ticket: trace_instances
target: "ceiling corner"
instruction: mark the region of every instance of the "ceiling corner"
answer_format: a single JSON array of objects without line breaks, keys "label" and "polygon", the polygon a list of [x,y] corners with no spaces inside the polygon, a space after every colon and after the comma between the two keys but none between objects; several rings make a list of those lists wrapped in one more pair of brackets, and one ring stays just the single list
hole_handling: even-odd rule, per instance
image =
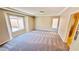
[{"label": "ceiling corner", "polygon": [[64,9],[60,11],[57,15],[61,15],[62,14],[67,10],[68,10],[69,7],[65,7]]}]

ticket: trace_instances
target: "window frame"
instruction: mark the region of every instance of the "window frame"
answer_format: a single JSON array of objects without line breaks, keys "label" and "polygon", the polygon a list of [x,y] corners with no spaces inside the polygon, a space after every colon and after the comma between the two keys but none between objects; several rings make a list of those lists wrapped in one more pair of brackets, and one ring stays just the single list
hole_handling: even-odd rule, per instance
[{"label": "window frame", "polygon": [[[18,32],[24,30],[25,30],[25,17],[21,15],[13,14],[7,13],[8,18],[10,26],[11,31],[13,33]],[[23,17],[23,23],[24,29],[21,29],[17,31],[13,32],[12,31],[12,29],[10,21],[10,17],[8,16],[12,16]]]},{"label": "window frame", "polygon": [[58,32],[60,20],[60,16],[56,16],[52,17],[52,25],[53,25],[53,18],[58,18],[58,20],[57,29],[53,28],[54,27],[52,26],[52,30],[56,32]]}]

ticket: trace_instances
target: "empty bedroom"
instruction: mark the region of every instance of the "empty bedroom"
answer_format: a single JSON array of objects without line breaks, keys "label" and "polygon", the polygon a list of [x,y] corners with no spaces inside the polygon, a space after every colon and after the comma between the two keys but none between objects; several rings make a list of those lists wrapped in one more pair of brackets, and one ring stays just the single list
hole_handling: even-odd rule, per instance
[{"label": "empty bedroom", "polygon": [[0,51],[75,51],[79,50],[79,46],[78,48],[79,43],[79,39],[78,36],[79,38],[78,32],[79,34],[79,8],[77,7],[3,7],[1,8],[0,9]]}]

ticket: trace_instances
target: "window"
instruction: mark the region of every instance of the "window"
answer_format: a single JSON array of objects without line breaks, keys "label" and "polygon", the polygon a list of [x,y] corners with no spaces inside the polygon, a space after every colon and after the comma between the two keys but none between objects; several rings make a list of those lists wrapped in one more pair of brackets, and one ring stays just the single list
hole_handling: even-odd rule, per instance
[{"label": "window", "polygon": [[52,22],[52,26],[53,30],[56,30],[57,32],[59,23],[59,18],[53,18]]},{"label": "window", "polygon": [[24,18],[20,16],[9,15],[9,18],[11,26],[12,32],[14,32],[24,29],[24,19],[23,21]]}]

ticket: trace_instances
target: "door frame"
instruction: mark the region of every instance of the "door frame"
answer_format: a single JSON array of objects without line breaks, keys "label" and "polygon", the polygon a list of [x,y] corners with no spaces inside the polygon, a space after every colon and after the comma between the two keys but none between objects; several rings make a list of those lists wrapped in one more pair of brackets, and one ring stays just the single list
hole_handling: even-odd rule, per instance
[{"label": "door frame", "polygon": [[69,49],[73,41],[74,37],[76,33],[77,28],[79,20],[78,17],[79,19],[79,12],[72,14],[70,19],[68,27],[69,29],[66,40],[67,47],[68,45]]}]

